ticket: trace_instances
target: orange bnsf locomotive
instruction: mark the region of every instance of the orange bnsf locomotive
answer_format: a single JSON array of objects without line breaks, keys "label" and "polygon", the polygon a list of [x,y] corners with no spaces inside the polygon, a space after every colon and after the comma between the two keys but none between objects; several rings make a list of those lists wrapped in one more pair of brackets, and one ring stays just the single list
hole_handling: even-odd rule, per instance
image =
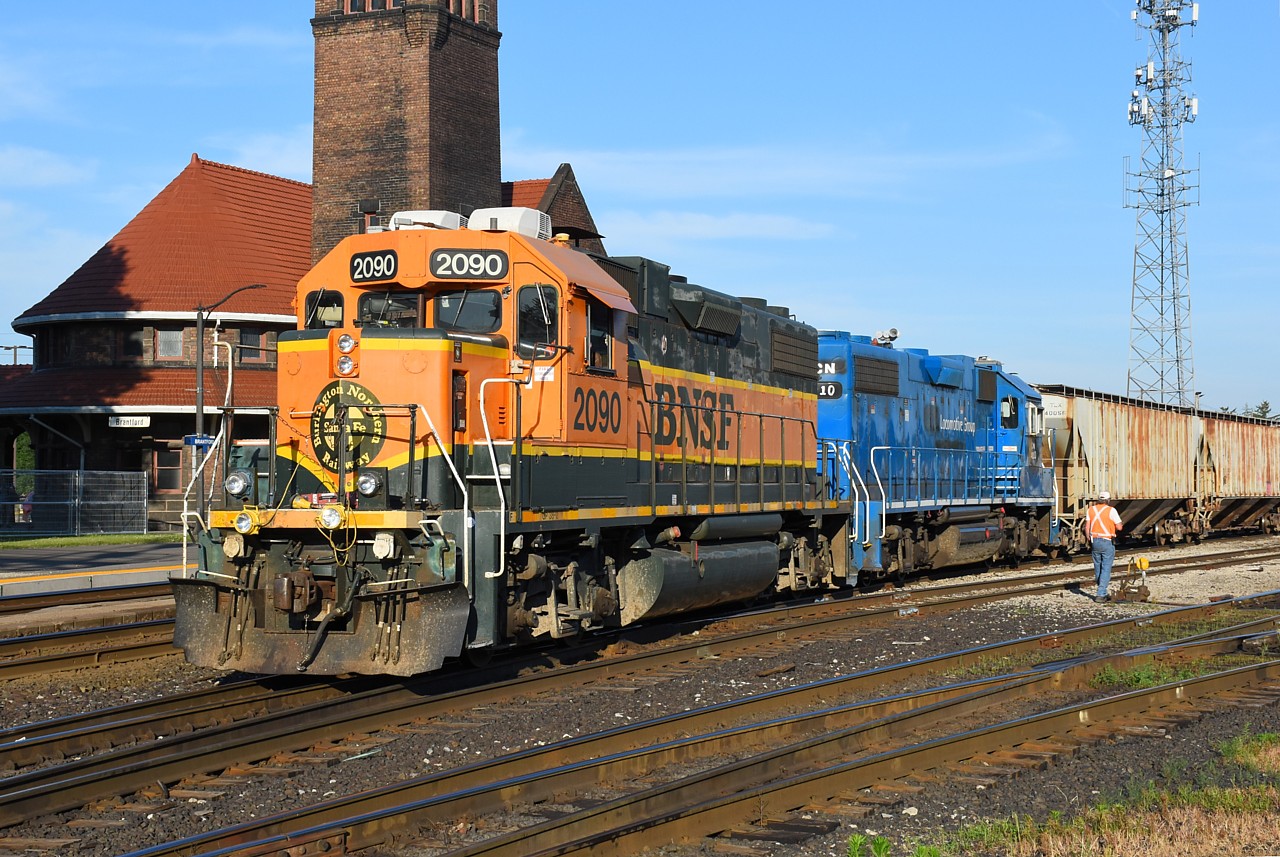
[{"label": "orange bnsf locomotive", "polygon": [[228,412],[222,495],[201,527],[198,568],[172,580],[177,604],[175,642],[196,665],[261,672],[421,674],[460,654],[478,656],[534,638],[560,638],[777,592],[840,587],[847,575],[849,502],[834,500],[817,462],[817,331],[756,300],[735,298],[689,283],[650,259],[593,257],[547,235],[547,216],[525,208],[475,211],[468,224],[446,212],[405,212],[393,217],[391,229],[348,237],[300,281],[297,297],[299,327],[278,338],[278,399],[267,438],[234,439],[234,411]]}]

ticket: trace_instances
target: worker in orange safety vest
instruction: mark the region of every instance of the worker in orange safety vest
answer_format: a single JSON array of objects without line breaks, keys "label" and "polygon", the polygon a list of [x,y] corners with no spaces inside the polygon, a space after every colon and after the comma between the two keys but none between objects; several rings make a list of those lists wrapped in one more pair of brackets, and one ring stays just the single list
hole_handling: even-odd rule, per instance
[{"label": "worker in orange safety vest", "polygon": [[1094,600],[1100,602],[1109,600],[1108,591],[1115,553],[1114,542],[1116,535],[1123,527],[1121,517],[1110,504],[1110,492],[1102,491],[1095,502],[1086,509],[1086,535],[1090,542],[1098,593]]}]

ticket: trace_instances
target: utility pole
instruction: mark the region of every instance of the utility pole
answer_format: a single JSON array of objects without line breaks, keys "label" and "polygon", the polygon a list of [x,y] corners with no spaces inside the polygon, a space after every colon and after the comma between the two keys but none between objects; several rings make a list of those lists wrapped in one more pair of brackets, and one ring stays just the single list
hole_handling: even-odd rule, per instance
[{"label": "utility pole", "polygon": [[1142,127],[1144,138],[1140,169],[1132,170],[1126,156],[1125,206],[1137,209],[1132,292],[1128,396],[1188,408],[1195,403],[1190,310],[1189,272],[1184,208],[1198,203],[1198,169],[1184,169],[1182,161],[1182,124],[1196,120],[1199,100],[1183,91],[1190,83],[1190,64],[1182,60],[1179,49],[1179,30],[1197,24],[1199,4],[1180,0],[1137,0],[1131,18],[1149,33],[1150,49],[1146,63],[1136,68],[1128,115],[1130,124]]}]

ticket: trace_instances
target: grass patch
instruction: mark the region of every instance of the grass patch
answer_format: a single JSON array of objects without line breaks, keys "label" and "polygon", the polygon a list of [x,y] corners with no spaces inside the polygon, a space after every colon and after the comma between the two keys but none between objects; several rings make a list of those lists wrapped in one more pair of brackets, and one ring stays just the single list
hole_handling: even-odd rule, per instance
[{"label": "grass patch", "polygon": [[1218,857],[1225,854],[1273,853],[1280,842],[1280,791],[1271,787],[1182,789],[1164,793],[1148,787],[1132,802],[1096,806],[1069,820],[1055,814],[1042,823],[1025,816],[980,822],[950,834],[926,846],[947,857],[978,853],[1007,855],[1011,857],[1117,857],[1140,854],[1144,857]]},{"label": "grass patch", "polygon": [[1245,733],[1219,745],[1218,749],[1226,761],[1256,772],[1274,775],[1280,772],[1280,735],[1273,733],[1261,733],[1257,734],[1247,731]]},{"label": "grass patch", "polygon": [[55,537],[0,540],[0,550],[15,549],[50,548],[89,546],[130,545],[181,543],[184,535],[180,532],[162,533],[126,535],[59,536]]},{"label": "grass patch", "polygon": [[1128,669],[1117,669],[1114,665],[1106,664],[1090,679],[1089,685],[1096,689],[1113,689],[1130,690],[1147,689],[1175,682],[1191,680],[1199,676],[1257,662],[1256,657],[1235,655],[1211,659],[1201,658],[1173,664],[1165,662],[1151,662],[1140,664]]}]

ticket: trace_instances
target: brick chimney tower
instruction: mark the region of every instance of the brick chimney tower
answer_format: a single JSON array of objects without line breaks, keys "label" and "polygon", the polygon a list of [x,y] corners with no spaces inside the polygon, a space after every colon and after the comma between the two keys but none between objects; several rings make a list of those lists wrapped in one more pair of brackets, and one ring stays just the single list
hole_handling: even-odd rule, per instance
[{"label": "brick chimney tower", "polygon": [[361,231],[375,216],[408,209],[446,209],[468,215],[473,209],[501,204],[497,0],[316,0],[316,16],[311,22],[315,39],[312,261],[317,261],[344,237]]}]

